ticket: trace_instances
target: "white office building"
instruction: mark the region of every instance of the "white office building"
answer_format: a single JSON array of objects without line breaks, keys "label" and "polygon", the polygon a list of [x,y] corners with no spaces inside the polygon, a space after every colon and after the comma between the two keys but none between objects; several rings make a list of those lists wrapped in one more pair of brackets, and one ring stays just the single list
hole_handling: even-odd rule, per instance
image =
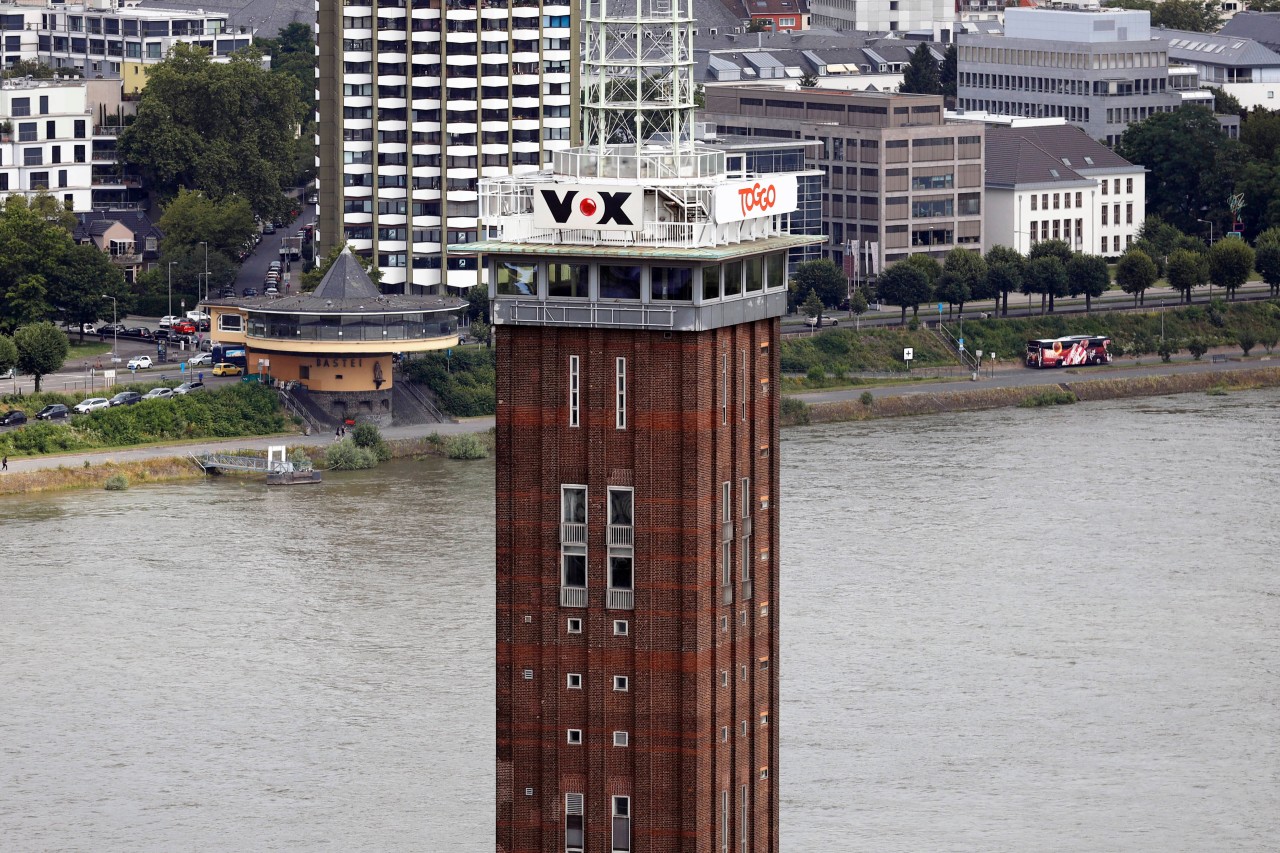
[{"label": "white office building", "polygon": [[956,9],[954,0],[812,0],[810,7],[812,26],[867,32],[933,32],[939,41],[949,42],[955,25]]},{"label": "white office building", "polygon": [[88,100],[85,80],[37,80],[11,79],[0,82],[0,198],[15,194],[31,197],[44,190],[78,213],[92,209],[92,112]]},{"label": "white office building", "polygon": [[480,282],[475,255],[450,251],[450,244],[473,243],[484,237],[479,220],[478,179],[539,170],[550,164],[552,152],[569,147],[572,126],[570,93],[576,84],[578,55],[574,5],[551,0],[367,0],[317,0],[319,254],[345,241],[355,253],[375,259],[384,291],[423,294],[470,287]]}]

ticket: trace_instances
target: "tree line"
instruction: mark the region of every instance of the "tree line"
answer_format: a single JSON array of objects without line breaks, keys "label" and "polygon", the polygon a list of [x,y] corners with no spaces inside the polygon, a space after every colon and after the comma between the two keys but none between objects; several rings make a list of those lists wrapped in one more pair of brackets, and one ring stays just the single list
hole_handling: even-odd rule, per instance
[{"label": "tree line", "polygon": [[[1007,316],[1010,293],[1040,297],[1041,313],[1053,313],[1058,298],[1085,296],[1086,312],[1092,311],[1092,301],[1113,287],[1113,272],[1105,258],[1073,251],[1064,240],[1048,240],[1037,242],[1026,256],[1007,246],[993,246],[984,255],[957,246],[940,262],[927,254],[914,254],[888,267],[871,286],[850,289],[848,278],[829,258],[800,264],[791,282],[792,304],[811,317],[820,317],[823,311],[843,307],[858,313],[865,311],[872,292],[883,302],[901,308],[901,322],[905,323],[908,308],[917,317],[920,305],[941,302],[962,313],[967,302],[994,299],[1001,315]],[[1230,300],[1256,269],[1274,294],[1280,297],[1280,228],[1271,229],[1259,236],[1256,250],[1234,236],[1215,242],[1212,247],[1155,216],[1145,221],[1136,241],[1114,264],[1114,284],[1133,297],[1135,307],[1144,303],[1145,293],[1162,278],[1189,304],[1195,288],[1218,285]]]}]

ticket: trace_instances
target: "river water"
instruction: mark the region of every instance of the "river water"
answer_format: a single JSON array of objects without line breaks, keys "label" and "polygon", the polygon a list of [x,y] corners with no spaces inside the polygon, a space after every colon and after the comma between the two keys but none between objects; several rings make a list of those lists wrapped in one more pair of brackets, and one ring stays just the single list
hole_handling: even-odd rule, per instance
[{"label": "river water", "polygon": [[[789,851],[1275,851],[1280,833],[1280,577],[1276,576],[1279,391],[963,414],[789,430],[783,436],[782,840]],[[431,460],[330,477],[321,488],[269,490],[254,482],[224,480],[0,501],[0,848],[6,851],[353,850],[481,852],[493,850],[492,464]]]}]

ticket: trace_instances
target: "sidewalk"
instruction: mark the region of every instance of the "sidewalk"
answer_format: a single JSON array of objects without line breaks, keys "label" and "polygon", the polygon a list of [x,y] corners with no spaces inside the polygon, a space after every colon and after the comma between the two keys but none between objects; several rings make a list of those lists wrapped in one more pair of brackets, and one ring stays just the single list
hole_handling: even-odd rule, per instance
[{"label": "sidewalk", "polygon": [[[334,439],[332,433],[306,435],[288,434],[264,437],[245,437],[230,439],[212,439],[206,442],[195,442],[95,451],[77,451],[61,454],[36,457],[9,457],[8,472],[15,473],[57,468],[63,466],[70,468],[81,468],[87,462],[92,466],[105,464],[197,455],[207,452],[224,452],[241,449],[265,451],[270,446],[283,444],[290,448],[301,446],[318,447],[332,443]],[[468,418],[460,423],[438,423],[385,428],[381,430],[382,436],[388,441],[422,439],[432,434],[449,435],[484,432],[494,426],[494,417]]]}]

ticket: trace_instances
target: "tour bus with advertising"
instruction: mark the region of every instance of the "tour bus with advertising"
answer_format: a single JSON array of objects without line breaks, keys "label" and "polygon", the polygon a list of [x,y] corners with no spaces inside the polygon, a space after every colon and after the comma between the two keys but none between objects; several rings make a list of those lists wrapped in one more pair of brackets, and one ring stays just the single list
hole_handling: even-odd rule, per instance
[{"label": "tour bus with advertising", "polygon": [[1111,363],[1112,356],[1108,348],[1111,342],[1109,337],[1102,335],[1073,335],[1050,339],[1032,339],[1027,341],[1026,366],[1034,368],[1043,368],[1102,365]]}]

